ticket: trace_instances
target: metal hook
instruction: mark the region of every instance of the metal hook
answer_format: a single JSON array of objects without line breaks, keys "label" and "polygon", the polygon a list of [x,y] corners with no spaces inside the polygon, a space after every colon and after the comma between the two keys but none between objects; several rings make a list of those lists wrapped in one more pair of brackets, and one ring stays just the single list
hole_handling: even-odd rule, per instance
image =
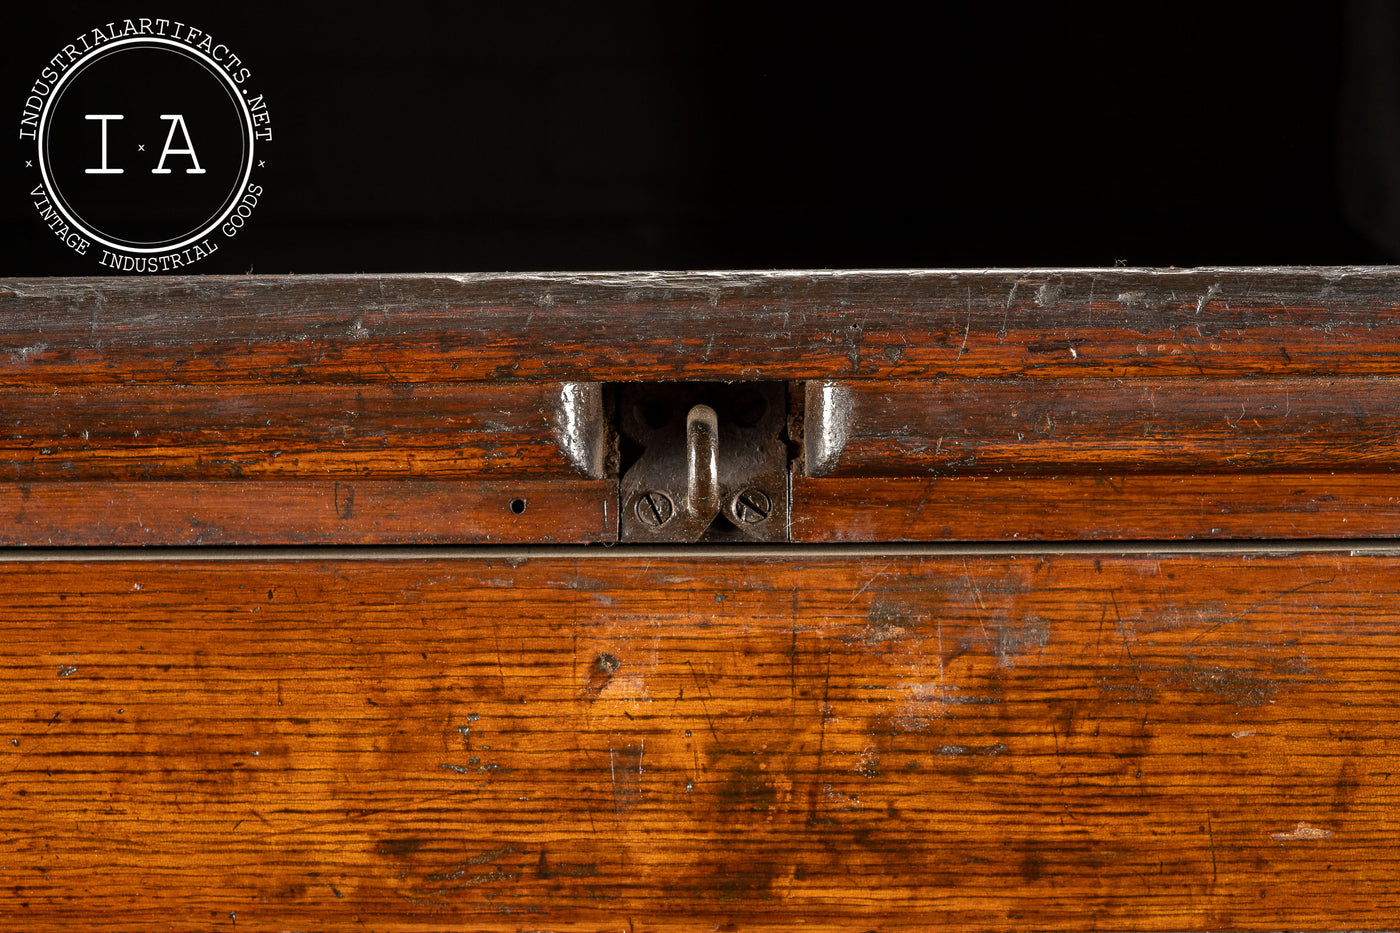
[{"label": "metal hook", "polygon": [[687,470],[686,508],[692,517],[703,520],[714,516],[721,508],[718,467],[718,416],[713,408],[704,404],[697,404],[688,412],[686,425]]}]

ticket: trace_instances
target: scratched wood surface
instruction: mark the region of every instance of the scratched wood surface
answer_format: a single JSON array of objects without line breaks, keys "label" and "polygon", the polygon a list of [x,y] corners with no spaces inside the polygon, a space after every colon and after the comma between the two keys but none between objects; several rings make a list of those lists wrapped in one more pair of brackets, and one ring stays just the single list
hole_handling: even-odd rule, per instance
[{"label": "scratched wood surface", "polygon": [[840,408],[840,448],[826,451],[821,463],[807,458],[808,475],[880,477],[974,475],[1174,473],[1189,475],[1317,471],[1391,473],[1400,461],[1400,378],[1370,377],[1264,378],[1068,379],[1030,383],[1026,380],[816,381],[807,383],[807,411],[818,410],[822,395],[835,394],[834,406]]},{"label": "scratched wood surface", "polygon": [[0,927],[9,930],[296,929],[339,930],[1327,930],[1392,928],[1400,911],[1400,667],[1400,555],[1339,553],[717,558],[712,557],[0,563]]},{"label": "scratched wood surface", "polygon": [[1208,540],[1395,538],[1400,529],[1400,478],[1394,474],[1327,473],[1089,475],[793,478],[792,541],[808,543],[871,543],[939,541]]},{"label": "scratched wood surface", "polygon": [[795,460],[790,537],[803,541],[1348,538],[1400,536],[1395,471],[1400,405],[1400,271],[1385,268],[1305,269],[1086,270],[335,276],[0,280],[0,545],[595,543],[618,539],[617,451],[605,418],[605,382],[787,380],[795,402],[788,434]]},{"label": "scratched wood surface", "polygon": [[395,480],[146,482],[142,481],[69,481],[0,485],[0,544],[46,547],[248,545],[396,545],[610,543],[617,542],[617,494],[615,481],[503,477],[486,481]]},{"label": "scratched wood surface", "polygon": [[605,478],[601,435],[585,439],[571,422],[592,414],[601,433],[601,396],[590,396],[594,409],[569,397],[576,388],[555,383],[408,385],[364,384],[174,386],[133,384],[0,387],[0,545],[62,545],[587,543],[617,541],[617,483]]},{"label": "scratched wood surface", "polygon": [[604,477],[601,444],[570,433],[573,413],[588,414],[588,406],[564,404],[571,388],[558,383],[422,385],[140,385],[0,387],[0,545],[79,546],[87,545],[584,543],[617,541],[617,483]]},{"label": "scratched wood surface", "polygon": [[1388,376],[1254,376],[1246,378],[1194,377],[1037,379],[814,380],[806,383],[803,464],[793,483],[792,540],[808,542],[1325,538],[1393,537],[1400,532],[1400,487],[1395,446],[1400,413],[1400,383]]},{"label": "scratched wood surface", "polygon": [[255,383],[411,383],[489,381],[654,380],[988,377],[1044,378],[1283,375],[1394,375],[1400,372],[1400,269],[1366,268],[1011,270],[975,271],[630,273],[489,275],[132,277],[117,279],[0,279],[0,385]]},{"label": "scratched wood surface", "polygon": [[517,477],[576,479],[583,475],[558,442],[564,387],[558,384],[443,385],[151,386],[137,384],[0,389],[0,479],[20,483],[49,481],[212,480],[327,477],[368,479],[429,478],[440,480]]}]

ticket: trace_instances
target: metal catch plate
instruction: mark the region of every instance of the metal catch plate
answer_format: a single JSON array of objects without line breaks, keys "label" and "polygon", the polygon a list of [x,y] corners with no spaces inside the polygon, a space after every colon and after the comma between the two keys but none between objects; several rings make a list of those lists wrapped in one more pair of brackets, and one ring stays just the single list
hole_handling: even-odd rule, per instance
[{"label": "metal catch plate", "polygon": [[622,542],[784,541],[789,539],[789,500],[788,449],[784,437],[788,395],[784,383],[652,383],[617,385],[616,409],[624,470],[619,488]]}]

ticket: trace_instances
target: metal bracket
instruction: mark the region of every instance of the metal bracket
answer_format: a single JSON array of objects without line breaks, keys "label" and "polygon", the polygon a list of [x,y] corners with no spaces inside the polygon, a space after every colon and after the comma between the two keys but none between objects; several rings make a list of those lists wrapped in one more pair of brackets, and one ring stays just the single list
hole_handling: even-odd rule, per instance
[{"label": "metal bracket", "polygon": [[616,407],[624,470],[620,484],[620,533],[622,542],[785,541],[789,539],[789,488],[788,449],[783,437],[788,412],[785,383],[657,383],[617,385]]}]

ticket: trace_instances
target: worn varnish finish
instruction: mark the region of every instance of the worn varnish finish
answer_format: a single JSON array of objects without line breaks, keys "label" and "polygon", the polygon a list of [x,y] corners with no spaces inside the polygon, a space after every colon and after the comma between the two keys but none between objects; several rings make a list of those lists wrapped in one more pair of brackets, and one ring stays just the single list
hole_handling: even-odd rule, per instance
[{"label": "worn varnish finish", "polygon": [[1400,862],[1397,858],[1400,558],[1324,553],[1292,555],[704,558],[2,564],[0,575],[0,925],[8,929],[139,930],[178,928],[369,930],[483,929],[1174,930],[1381,929],[1400,916]]},{"label": "worn varnish finish", "polygon": [[1092,376],[1393,375],[1400,371],[1400,272],[1392,268],[1304,269],[1095,270],[683,273],[145,278],[0,281],[0,378],[7,385],[365,382],[535,381],[611,380],[997,377],[1068,378]]},{"label": "worn varnish finish", "polygon": [[617,483],[606,475],[608,446],[600,385],[546,384],[348,385],[140,385],[0,388],[0,545],[75,545],[588,543],[617,541]]},{"label": "worn varnish finish", "polygon": [[[794,404],[786,434],[794,464],[791,500],[779,481],[764,493],[783,506],[762,537],[808,541],[1395,537],[1394,468],[1400,419],[1400,272],[1388,269],[1046,271],[148,278],[0,282],[0,544],[575,543],[618,540],[618,518],[639,492],[618,489],[617,414],[604,383],[787,380]],[[526,483],[553,512],[506,513]],[[347,482],[361,492],[355,520],[333,520]],[[65,504],[82,499],[91,516],[76,517]],[[670,540],[662,527],[630,538]]]},{"label": "worn varnish finish", "polygon": [[805,543],[959,541],[1115,541],[1178,539],[1228,541],[1268,539],[1394,538],[1400,528],[1400,478],[1392,474],[1325,474],[1164,475],[1160,474],[1012,476],[794,478],[793,495],[803,506],[793,514],[792,540]]},{"label": "worn varnish finish", "polygon": [[33,389],[0,388],[0,481],[89,480],[191,480],[313,477],[474,479],[483,477],[580,478],[580,470],[560,446],[564,385],[549,383],[538,385],[432,385],[162,386],[128,385]]},{"label": "worn varnish finish", "polygon": [[218,481],[194,483],[125,481],[36,483],[0,486],[0,513],[5,519],[0,539],[36,546],[145,545],[288,545],[449,544],[612,543],[617,540],[616,487],[612,481],[512,478],[473,482],[403,481]]},{"label": "worn varnish finish", "polygon": [[[97,560],[77,549],[0,562],[0,930],[749,930],[1146,931],[1394,929],[1399,912],[1400,552],[1376,549],[1399,532],[1400,270],[1204,270],[207,278],[0,281],[0,546],[321,545],[280,560],[259,549]],[[788,409],[765,485],[791,523],[763,537],[817,544],[865,542],[864,556],[834,549],[609,550],[335,551],[334,545],[601,544],[619,540],[620,475],[652,443],[616,429],[635,382],[675,381],[773,381]],[[1232,540],[1242,550],[1116,554],[881,549],[892,541],[1131,541]],[[1262,539],[1333,539],[1314,552],[1247,551]],[[674,395],[704,405],[702,385]]]},{"label": "worn varnish finish", "polygon": [[[604,475],[603,438],[582,436],[571,422],[590,411],[584,388],[552,383],[540,385],[94,386],[0,389],[0,544],[65,545],[586,543],[617,541],[617,483]],[[592,418],[602,418],[600,396]]]},{"label": "worn varnish finish", "polygon": [[870,542],[952,540],[1213,539],[1392,537],[1400,530],[1400,477],[1395,473],[1400,432],[1400,382],[1388,377],[1253,377],[1028,379],[822,380],[805,384],[805,455],[794,484],[793,540]]},{"label": "worn varnish finish", "polygon": [[1400,466],[1400,378],[1271,378],[1069,379],[1031,383],[1025,380],[826,381],[807,384],[808,415],[828,404],[841,411],[830,448],[809,444],[806,468],[811,476],[897,476],[1058,474],[1301,472],[1320,469],[1387,474]]}]

